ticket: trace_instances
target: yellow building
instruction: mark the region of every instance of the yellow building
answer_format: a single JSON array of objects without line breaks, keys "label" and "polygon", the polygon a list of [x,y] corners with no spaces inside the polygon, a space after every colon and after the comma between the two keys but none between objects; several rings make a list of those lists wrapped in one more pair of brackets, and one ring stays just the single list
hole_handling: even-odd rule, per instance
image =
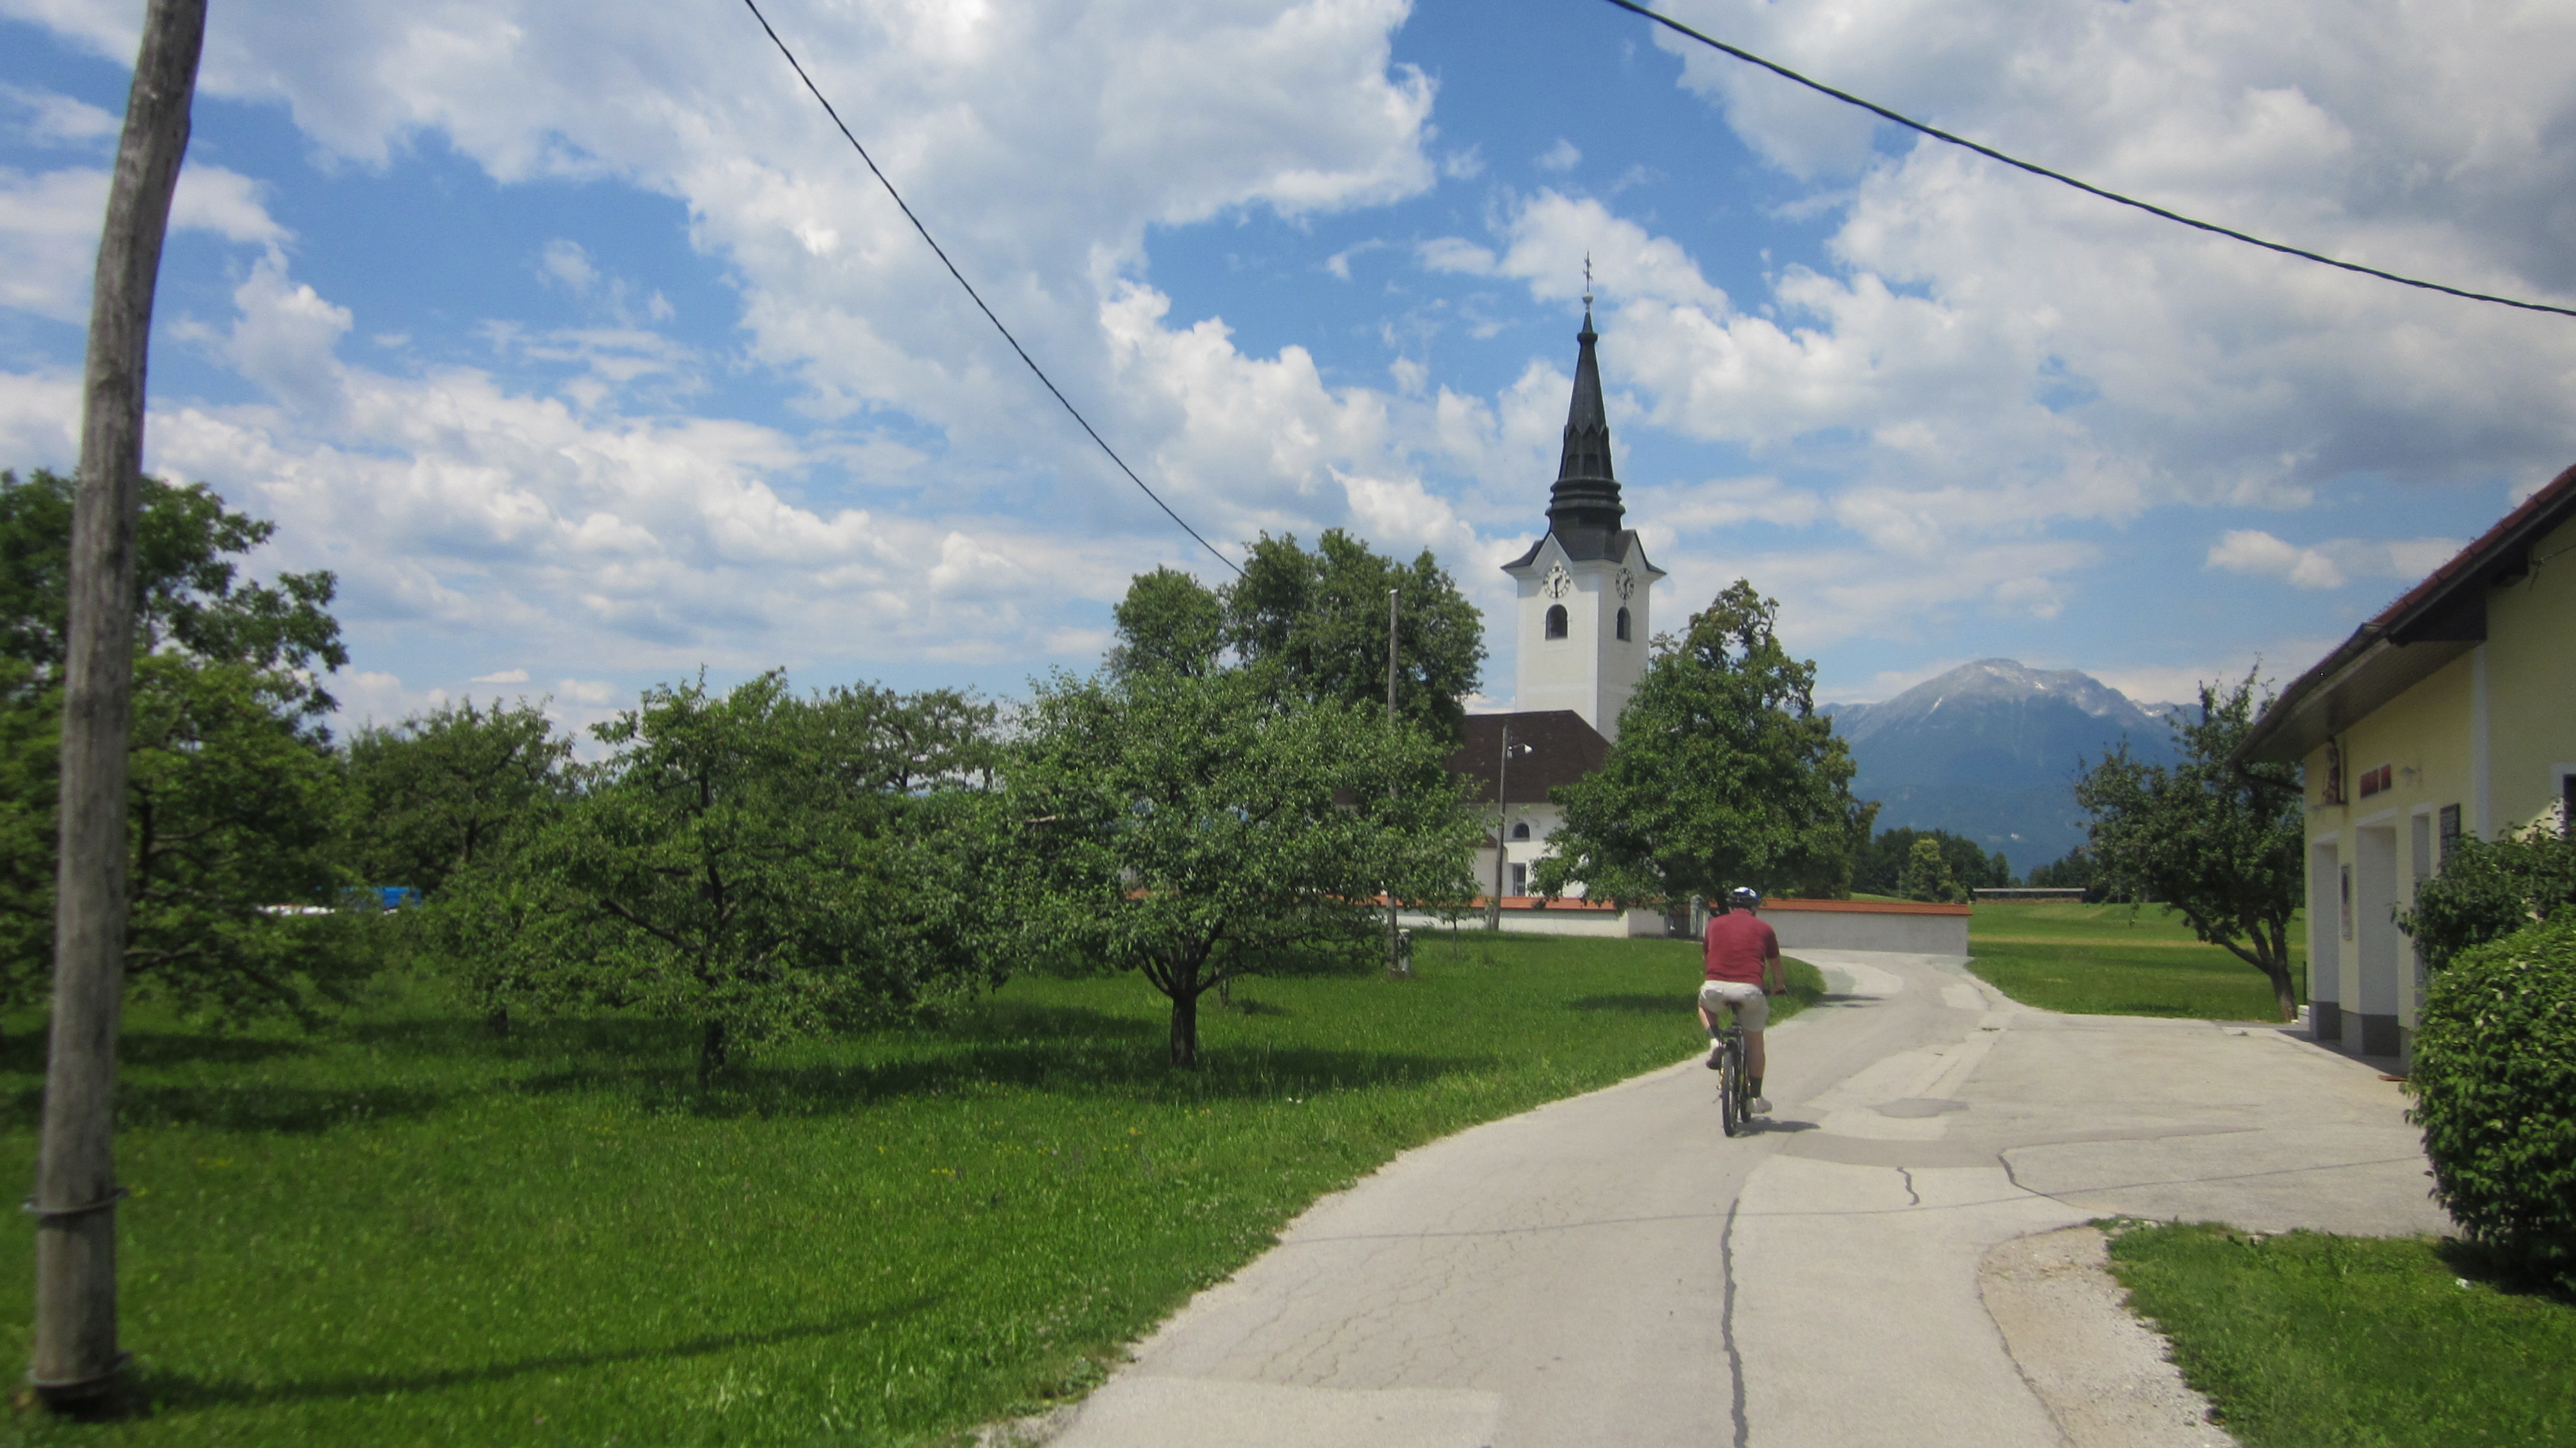
[{"label": "yellow building", "polygon": [[2237,757],[2304,765],[2309,846],[2310,993],[2316,1037],[2364,1055],[2408,1058],[2426,976],[2394,917],[2465,834],[2488,838],[2538,825],[2563,829],[2576,807],[2576,468],[2570,468],[2376,617],[2285,691],[2253,726]]}]

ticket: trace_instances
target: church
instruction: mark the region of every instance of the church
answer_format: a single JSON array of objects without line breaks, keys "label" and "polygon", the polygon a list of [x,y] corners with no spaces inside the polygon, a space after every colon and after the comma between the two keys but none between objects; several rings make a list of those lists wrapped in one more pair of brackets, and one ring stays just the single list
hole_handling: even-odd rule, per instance
[{"label": "church", "polygon": [[1653,585],[1665,575],[1648,561],[1638,533],[1627,527],[1613,464],[1588,294],[1558,476],[1551,491],[1546,532],[1529,551],[1503,568],[1516,584],[1517,712],[1471,715],[1450,768],[1474,782],[1472,794],[1499,829],[1477,854],[1479,892],[1501,894],[1507,907],[1528,905],[1529,876],[1562,814],[1547,792],[1599,769],[1617,735],[1619,716],[1646,671]]}]

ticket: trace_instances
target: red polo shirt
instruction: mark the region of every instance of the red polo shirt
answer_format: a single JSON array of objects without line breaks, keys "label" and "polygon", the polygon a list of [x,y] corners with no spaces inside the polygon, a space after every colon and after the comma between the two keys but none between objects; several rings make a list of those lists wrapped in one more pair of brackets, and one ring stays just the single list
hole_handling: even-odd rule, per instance
[{"label": "red polo shirt", "polygon": [[1764,985],[1764,962],[1778,958],[1779,952],[1775,931],[1750,911],[1738,909],[1708,918],[1704,934],[1705,979],[1716,981],[1728,981]]}]

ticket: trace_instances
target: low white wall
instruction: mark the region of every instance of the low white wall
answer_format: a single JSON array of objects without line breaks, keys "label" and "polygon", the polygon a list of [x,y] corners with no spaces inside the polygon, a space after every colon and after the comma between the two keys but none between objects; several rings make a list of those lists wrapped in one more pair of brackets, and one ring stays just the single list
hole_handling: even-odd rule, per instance
[{"label": "low white wall", "polygon": [[[1659,911],[1640,909],[1623,911],[1506,909],[1502,912],[1501,929],[1505,933],[1563,936],[1662,938],[1666,933],[1664,919]],[[1426,913],[1399,912],[1400,923],[1421,933],[1417,945],[1434,938],[1430,931],[1445,935],[1451,927],[1447,919]],[[1457,928],[1461,934],[1483,931],[1484,918],[1481,912],[1471,912],[1458,920]]]},{"label": "low white wall", "polygon": [[1837,911],[1804,911],[1763,909],[1758,916],[1772,927],[1784,952],[1794,954],[1799,948],[1868,950],[1961,956],[1969,955],[1969,916],[1963,915]]}]

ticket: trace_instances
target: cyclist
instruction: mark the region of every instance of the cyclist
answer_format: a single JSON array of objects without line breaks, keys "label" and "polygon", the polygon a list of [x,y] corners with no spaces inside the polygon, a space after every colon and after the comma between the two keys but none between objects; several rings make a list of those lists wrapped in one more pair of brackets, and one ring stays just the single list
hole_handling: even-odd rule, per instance
[{"label": "cyclist", "polygon": [[1729,911],[1709,917],[1704,932],[1704,981],[1698,996],[1699,1016],[1712,1041],[1708,1068],[1719,1069],[1723,1053],[1717,1042],[1724,1014],[1732,1009],[1745,1037],[1745,1069],[1753,1099],[1751,1111],[1767,1115],[1771,1106],[1761,1095],[1766,1063],[1764,1033],[1768,1015],[1767,994],[1785,994],[1786,988],[1775,931],[1755,917],[1761,900],[1758,890],[1740,886],[1728,895]]}]

